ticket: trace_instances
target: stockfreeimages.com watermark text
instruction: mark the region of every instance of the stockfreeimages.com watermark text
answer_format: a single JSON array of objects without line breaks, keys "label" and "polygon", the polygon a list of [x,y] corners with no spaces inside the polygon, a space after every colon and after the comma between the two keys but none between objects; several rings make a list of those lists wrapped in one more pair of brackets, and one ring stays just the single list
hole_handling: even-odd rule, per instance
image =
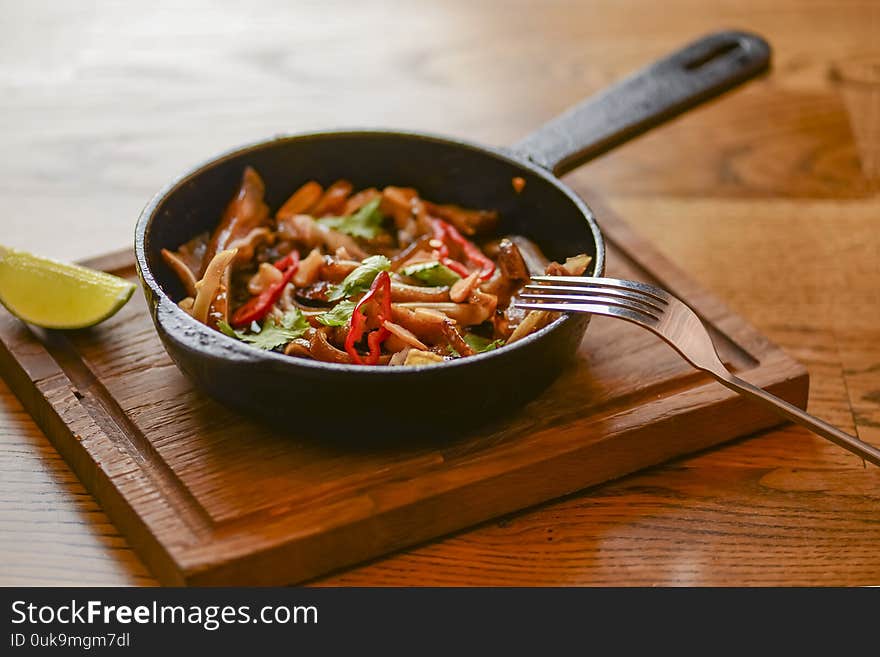
[{"label": "stockfreeimages.com watermark text", "polygon": [[170,624],[199,626],[209,631],[214,631],[225,625],[242,624],[318,624],[318,608],[313,605],[268,605],[253,609],[250,605],[203,605],[161,604],[156,601],[142,605],[107,604],[99,600],[82,601],[72,600],[68,603],[39,605],[22,600],[12,602],[12,625],[47,625],[91,625],[101,623],[108,625],[157,625]]}]

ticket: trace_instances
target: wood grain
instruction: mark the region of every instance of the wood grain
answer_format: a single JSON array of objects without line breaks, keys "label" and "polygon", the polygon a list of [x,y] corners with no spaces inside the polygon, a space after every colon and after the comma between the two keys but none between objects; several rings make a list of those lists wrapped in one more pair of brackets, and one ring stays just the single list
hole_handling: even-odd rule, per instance
[{"label": "wood grain", "polygon": [[[654,336],[631,325],[597,320],[571,368],[548,391],[514,415],[485,429],[439,441],[406,440],[384,445],[364,426],[363,449],[337,439],[331,422],[318,440],[301,435],[295,428],[277,434],[228,411],[195,391],[164,353],[140,295],[119,314],[94,330],[66,334],[31,329],[9,316],[0,318],[0,367],[13,391],[157,576],[165,584],[289,584],[619,476],[778,423],[779,419],[698,374]],[[637,237],[608,210],[603,210],[609,275],[655,282],[685,299],[712,328],[722,358],[743,377],[803,407],[808,387],[806,372]],[[133,278],[133,261],[114,256],[90,262],[91,266]]]},{"label": "wood grain", "polygon": [[[875,1],[734,0],[709,4],[692,0],[615,2],[594,2],[231,3],[67,4],[4,3],[0,31],[1,138],[0,195],[5,207],[0,241],[73,260],[127,246],[137,211],[171,175],[227,146],[270,134],[340,125],[388,125],[433,130],[496,143],[509,143],[584,95],[699,34],[724,26],[754,29],[774,45],[774,70],[768,77],[601,158],[571,176],[577,188],[589,185],[687,271],[809,367],[811,374],[810,410],[869,440],[880,440],[880,358],[876,323],[880,202],[860,174],[844,108],[826,75],[831,61],[876,50],[880,11]],[[325,580],[334,583],[468,584],[785,583],[878,584],[877,473],[800,429],[774,431],[417,549]],[[0,381],[0,582],[26,584],[130,584],[151,581],[144,568]],[[755,506],[761,509],[759,521],[744,520]]]}]

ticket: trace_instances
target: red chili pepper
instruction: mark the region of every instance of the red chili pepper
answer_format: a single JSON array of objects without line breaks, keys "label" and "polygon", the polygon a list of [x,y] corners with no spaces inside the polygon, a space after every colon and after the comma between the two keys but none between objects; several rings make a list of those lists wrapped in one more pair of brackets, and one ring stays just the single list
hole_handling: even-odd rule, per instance
[{"label": "red chili pepper", "polygon": [[438,252],[440,262],[456,273],[465,278],[470,272],[464,264],[449,257],[449,248],[445,241],[447,223],[438,219],[432,219],[433,239],[439,243]]},{"label": "red chili pepper", "polygon": [[446,224],[442,220],[436,219],[432,219],[431,222],[433,233],[433,240],[438,243],[437,249],[441,260],[448,257],[449,251],[448,245],[445,242],[446,233],[445,228]]},{"label": "red chili pepper", "polygon": [[485,280],[491,277],[495,269],[495,263],[482,252],[475,244],[468,240],[452,225],[440,219],[432,219],[432,225],[435,239],[441,244],[438,250],[441,262],[461,276],[466,276],[471,273],[466,266],[456,260],[449,258],[449,249],[445,241],[447,237],[461,248],[469,263],[479,266],[481,272],[480,279]]},{"label": "red chili pepper", "polygon": [[462,277],[467,277],[471,272],[465,265],[458,261],[447,257],[446,258],[442,258],[441,262],[448,268],[455,272],[457,274]]},{"label": "red chili pepper", "polygon": [[285,287],[298,269],[299,261],[298,252],[292,251],[289,255],[276,262],[274,266],[282,272],[282,278],[270,285],[258,295],[254,297],[237,309],[232,318],[231,323],[233,327],[241,327],[246,326],[255,321],[259,321],[266,316],[282,294]]},{"label": "red chili pepper", "polygon": [[[392,316],[391,303],[391,281],[388,272],[383,271],[376,276],[369,290],[356,305],[353,311],[345,344],[345,349],[354,363],[374,365],[378,363],[381,352],[381,344],[391,333],[384,326],[384,321],[390,321]],[[371,332],[367,337],[369,353],[365,363],[361,358],[355,346],[358,341],[363,337],[367,317],[363,312],[363,305],[372,300],[377,300],[376,295],[382,293],[381,303],[377,317],[379,321],[379,328]]]},{"label": "red chili pepper", "polygon": [[283,272],[289,267],[293,264],[299,260],[299,255],[297,251],[291,251],[288,255],[276,261],[274,264],[275,267]]},{"label": "red chili pepper", "polygon": [[460,232],[452,225],[447,223],[445,229],[447,236],[462,248],[468,262],[479,266],[481,271],[480,280],[486,280],[494,274],[495,267],[495,263],[482,252],[480,248],[460,234]]}]

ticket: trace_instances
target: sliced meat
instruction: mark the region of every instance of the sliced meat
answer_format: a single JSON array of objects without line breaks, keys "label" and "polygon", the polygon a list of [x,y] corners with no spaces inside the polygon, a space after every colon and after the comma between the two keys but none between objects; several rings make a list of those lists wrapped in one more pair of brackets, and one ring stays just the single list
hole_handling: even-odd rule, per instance
[{"label": "sliced meat", "polygon": [[443,323],[443,333],[449,346],[457,352],[461,356],[469,356],[475,353],[473,349],[467,343],[457,329],[454,322],[449,320]]},{"label": "sliced meat", "polygon": [[392,351],[399,351],[407,347],[425,350],[429,348],[419,340],[412,332],[396,323],[386,320],[382,324],[391,334],[386,340],[386,348]]},{"label": "sliced meat", "polygon": [[529,239],[519,235],[509,235],[505,237],[516,245],[527,267],[530,276],[541,275],[544,273],[549,261],[543,253],[539,246]]},{"label": "sliced meat", "polygon": [[311,214],[316,217],[341,214],[348,198],[352,191],[353,187],[349,181],[341,179],[330,185],[311,210]]},{"label": "sliced meat", "polygon": [[248,293],[252,295],[259,295],[271,285],[280,281],[283,276],[282,272],[273,265],[268,263],[261,263],[257,271],[249,280],[247,285]]},{"label": "sliced meat", "polygon": [[328,331],[324,328],[315,330],[310,339],[309,351],[312,357],[320,361],[351,364],[351,358],[348,353],[335,347],[328,341],[327,336]]},{"label": "sliced meat", "polygon": [[304,287],[297,287],[294,294],[298,300],[310,305],[314,305],[327,304],[329,295],[334,285],[327,281],[317,281],[314,283]]},{"label": "sliced meat", "polygon": [[271,244],[274,240],[274,235],[266,226],[261,226],[251,230],[244,236],[231,240],[226,248],[237,250],[235,263],[239,265],[245,265],[253,260],[257,250],[261,246],[265,244]]},{"label": "sliced meat", "polygon": [[295,356],[305,358],[311,358],[310,344],[311,344],[309,339],[301,338],[296,338],[285,347],[284,352],[287,355]]},{"label": "sliced meat", "polygon": [[321,198],[323,193],[323,189],[321,185],[314,181],[308,181],[289,197],[276,214],[277,220],[284,220],[289,219],[299,214],[307,214],[311,209]]},{"label": "sliced meat", "polygon": [[[493,295],[482,293],[476,290],[469,303],[419,302],[394,304],[391,308],[409,309],[413,310],[417,309],[434,311],[454,320],[464,327],[483,323],[491,317],[495,310],[497,303],[497,298]],[[409,328],[405,322],[401,323]]]},{"label": "sliced meat", "polygon": [[338,248],[343,248],[355,258],[360,259],[366,258],[367,254],[352,237],[316,222],[311,216],[300,214],[289,218],[279,219],[278,229],[283,238],[295,241],[310,249],[321,247],[330,252],[335,252]]},{"label": "sliced meat", "polygon": [[461,303],[467,300],[471,295],[479,284],[480,271],[475,271],[468,276],[457,281],[453,284],[449,292],[449,298],[454,302]]},{"label": "sliced meat", "polygon": [[528,268],[518,246],[510,239],[504,237],[499,244],[499,250],[497,262],[504,275],[509,279],[515,281],[527,281],[530,277]]},{"label": "sliced meat", "polygon": [[269,209],[264,200],[265,186],[258,173],[251,167],[246,166],[239,189],[234,197],[227,206],[219,224],[212,235],[207,247],[203,262],[203,275],[207,269],[207,265],[219,252],[229,248],[233,241],[246,236],[252,230],[268,223],[269,215]]},{"label": "sliced meat", "polygon": [[356,193],[347,199],[343,208],[342,213],[344,215],[349,215],[353,214],[362,207],[380,195],[380,192],[375,188],[367,188]]},{"label": "sliced meat", "polygon": [[316,248],[311,251],[307,257],[301,260],[298,268],[292,280],[297,287],[304,287],[312,284],[317,281],[320,274],[321,267],[324,263],[324,258],[319,249]]},{"label": "sliced meat", "polygon": [[415,189],[390,186],[383,188],[382,195],[382,200],[380,204],[380,209],[382,213],[391,217],[394,221],[396,227],[400,230],[404,229],[414,220],[415,216],[413,204],[413,200],[418,198],[418,194]]},{"label": "sliced meat", "polygon": [[392,290],[392,301],[397,302],[415,302],[419,301],[428,302],[442,302],[450,300],[450,288],[445,286],[440,286],[432,287],[411,285],[392,280],[391,292]]},{"label": "sliced meat", "polygon": [[196,278],[193,272],[178,254],[167,249],[162,249],[161,254],[167,265],[175,272],[184,288],[186,294],[190,297],[195,297],[196,293]]},{"label": "sliced meat", "polygon": [[329,281],[335,283],[339,283],[355,269],[360,266],[360,262],[352,260],[340,260],[326,255],[322,264],[319,270],[319,279]]},{"label": "sliced meat", "polygon": [[440,205],[429,202],[424,203],[429,214],[449,222],[463,234],[471,236],[480,233],[488,233],[496,228],[498,220],[498,213],[494,211],[469,209],[453,204]]},{"label": "sliced meat", "polygon": [[404,327],[425,343],[434,343],[442,341],[444,337],[442,325],[448,318],[441,312],[435,310],[418,307],[418,304],[392,304],[392,318],[394,323]]}]

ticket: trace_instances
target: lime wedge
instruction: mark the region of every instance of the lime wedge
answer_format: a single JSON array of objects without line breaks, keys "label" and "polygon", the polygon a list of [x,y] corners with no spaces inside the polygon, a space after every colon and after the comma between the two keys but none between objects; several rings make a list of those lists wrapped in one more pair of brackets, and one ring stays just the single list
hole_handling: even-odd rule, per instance
[{"label": "lime wedge", "polygon": [[65,263],[0,246],[0,301],[12,314],[26,322],[47,328],[74,329],[93,326],[115,314],[130,298],[135,288],[134,284],[116,276],[75,265]]}]

